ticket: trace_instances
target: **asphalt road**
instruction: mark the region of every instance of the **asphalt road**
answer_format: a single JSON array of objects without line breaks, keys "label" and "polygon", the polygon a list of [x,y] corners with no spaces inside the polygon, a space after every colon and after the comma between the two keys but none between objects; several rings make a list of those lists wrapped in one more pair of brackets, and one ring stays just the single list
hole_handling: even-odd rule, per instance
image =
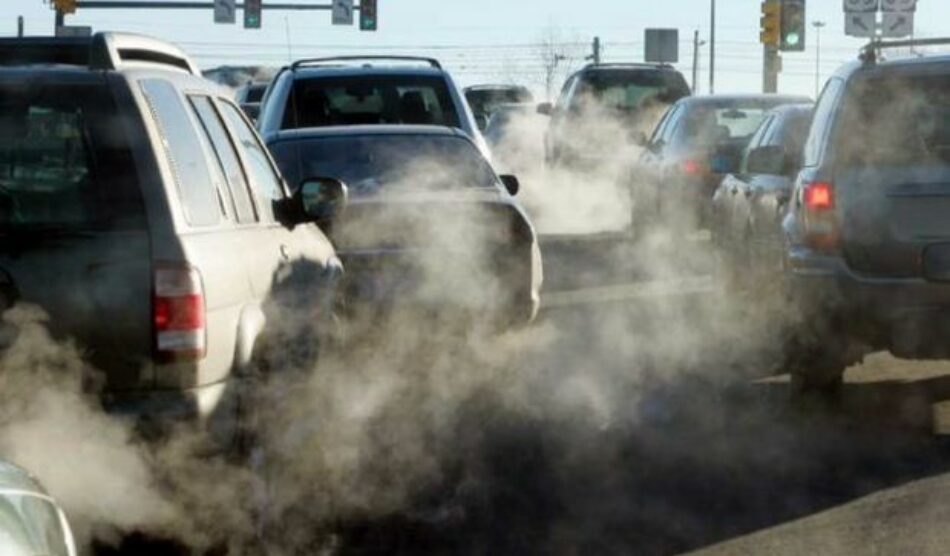
[{"label": "asphalt road", "polygon": [[[900,361],[880,354],[849,370],[841,397],[800,399],[791,394],[787,376],[770,376],[768,323],[750,316],[747,305],[726,300],[710,277],[704,242],[679,250],[685,256],[657,272],[654,257],[613,238],[598,238],[592,246],[569,241],[547,248],[549,289],[539,322],[524,336],[547,331],[554,340],[518,343],[508,356],[493,359],[518,395],[500,392],[496,385],[462,396],[431,451],[441,470],[400,510],[313,526],[333,538],[331,554],[597,555],[748,554],[790,555],[899,554],[948,554],[950,496],[950,363]],[[148,552],[140,546],[127,549],[126,554],[189,554],[179,547]],[[618,252],[626,263],[592,270],[598,261],[617,260]],[[466,354],[458,351],[457,372],[466,372]]]}]

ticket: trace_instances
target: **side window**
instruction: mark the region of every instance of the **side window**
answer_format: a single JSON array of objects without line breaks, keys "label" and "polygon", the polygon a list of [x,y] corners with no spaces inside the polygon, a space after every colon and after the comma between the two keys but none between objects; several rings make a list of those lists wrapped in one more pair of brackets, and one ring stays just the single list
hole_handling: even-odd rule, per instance
[{"label": "side window", "polygon": [[805,144],[803,166],[808,167],[817,166],[820,162],[823,148],[831,128],[833,115],[845,85],[840,79],[835,78],[828,81],[815,109],[812,126]]},{"label": "side window", "polygon": [[238,222],[243,223],[256,222],[256,218],[248,186],[247,180],[234,147],[220,118],[209,97],[205,96],[190,96],[189,99],[212,143],[218,163],[227,181]]},{"label": "side window", "polygon": [[753,150],[761,146],[769,144],[769,138],[775,135],[775,128],[780,127],[777,123],[779,118],[775,115],[771,115],[761,124],[750,140],[743,154],[743,158],[741,164],[740,173],[744,174],[748,173],[748,163],[749,153]]},{"label": "side window", "polygon": [[220,223],[223,210],[223,203],[213,183],[206,154],[193,120],[188,114],[180,96],[172,84],[164,80],[151,79],[140,82],[149,104],[153,116],[161,132],[163,148],[171,166],[173,175],[183,205],[186,221],[193,226],[208,226]]},{"label": "side window", "polygon": [[675,135],[680,122],[687,110],[683,105],[677,107],[673,113],[671,113],[668,123],[659,139],[663,140],[664,143],[669,144],[673,141]]},{"label": "side window", "polygon": [[271,201],[283,199],[285,195],[279,176],[264,148],[254,131],[247,123],[237,108],[232,103],[220,102],[219,105],[225,118],[229,123],[235,138],[240,142],[252,187],[256,194],[260,211],[265,220],[274,221],[273,209]]},{"label": "side window", "polygon": [[577,76],[573,76],[565,83],[557,100],[556,105],[562,108],[566,108],[569,100],[570,93],[573,88],[574,83],[578,80]]}]

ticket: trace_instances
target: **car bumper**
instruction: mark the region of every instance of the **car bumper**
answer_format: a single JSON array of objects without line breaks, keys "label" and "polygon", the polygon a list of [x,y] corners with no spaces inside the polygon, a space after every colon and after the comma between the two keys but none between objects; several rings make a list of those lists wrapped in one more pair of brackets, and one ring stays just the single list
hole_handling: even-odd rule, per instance
[{"label": "car bumper", "polygon": [[237,383],[236,378],[220,382],[182,390],[111,391],[105,392],[102,396],[102,404],[108,413],[118,416],[137,420],[180,422],[185,421],[201,421],[208,418],[219,410]]},{"label": "car bumper", "polygon": [[852,271],[841,257],[822,254],[806,248],[796,248],[788,253],[786,264],[789,291],[792,297],[805,312],[805,322],[814,317],[832,318],[849,334],[877,348],[888,349],[896,355],[911,358],[950,357],[950,346],[946,346],[946,338],[950,331],[950,284],[930,281],[919,277],[901,278],[868,276]]}]

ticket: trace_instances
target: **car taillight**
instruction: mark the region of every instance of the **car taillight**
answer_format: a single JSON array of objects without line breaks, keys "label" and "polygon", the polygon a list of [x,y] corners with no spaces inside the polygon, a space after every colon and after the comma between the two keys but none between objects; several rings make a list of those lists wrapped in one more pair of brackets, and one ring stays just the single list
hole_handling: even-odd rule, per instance
[{"label": "car taillight", "polygon": [[699,174],[703,172],[704,168],[702,164],[698,161],[690,159],[685,161],[682,168],[684,173],[687,175],[694,176]]},{"label": "car taillight", "polygon": [[804,224],[806,241],[810,246],[822,250],[834,250],[838,245],[838,228],[835,210],[835,192],[832,183],[819,181],[806,184],[802,192],[802,202],[804,209]]},{"label": "car taillight", "polygon": [[156,269],[154,276],[153,303],[153,319],[154,339],[156,358],[163,362],[201,359],[205,355],[206,341],[205,316],[205,306],[202,282],[199,270],[186,266],[162,266]]}]

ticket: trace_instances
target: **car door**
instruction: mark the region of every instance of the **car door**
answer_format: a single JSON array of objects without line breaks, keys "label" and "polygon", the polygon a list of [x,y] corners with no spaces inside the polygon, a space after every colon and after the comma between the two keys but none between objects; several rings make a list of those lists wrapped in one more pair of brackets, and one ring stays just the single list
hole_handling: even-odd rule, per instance
[{"label": "car door", "polygon": [[265,252],[259,257],[260,267],[251,269],[250,274],[257,294],[266,301],[265,312],[270,312],[269,318],[278,317],[286,324],[298,317],[304,318],[299,329],[312,327],[316,320],[330,317],[337,281],[343,271],[332,245],[316,225],[303,224],[290,228],[279,221],[274,209],[275,204],[284,200],[288,194],[278,169],[259,137],[238,107],[226,99],[218,99],[218,107],[238,143],[262,226],[267,229],[266,244],[264,240],[257,248]]}]

